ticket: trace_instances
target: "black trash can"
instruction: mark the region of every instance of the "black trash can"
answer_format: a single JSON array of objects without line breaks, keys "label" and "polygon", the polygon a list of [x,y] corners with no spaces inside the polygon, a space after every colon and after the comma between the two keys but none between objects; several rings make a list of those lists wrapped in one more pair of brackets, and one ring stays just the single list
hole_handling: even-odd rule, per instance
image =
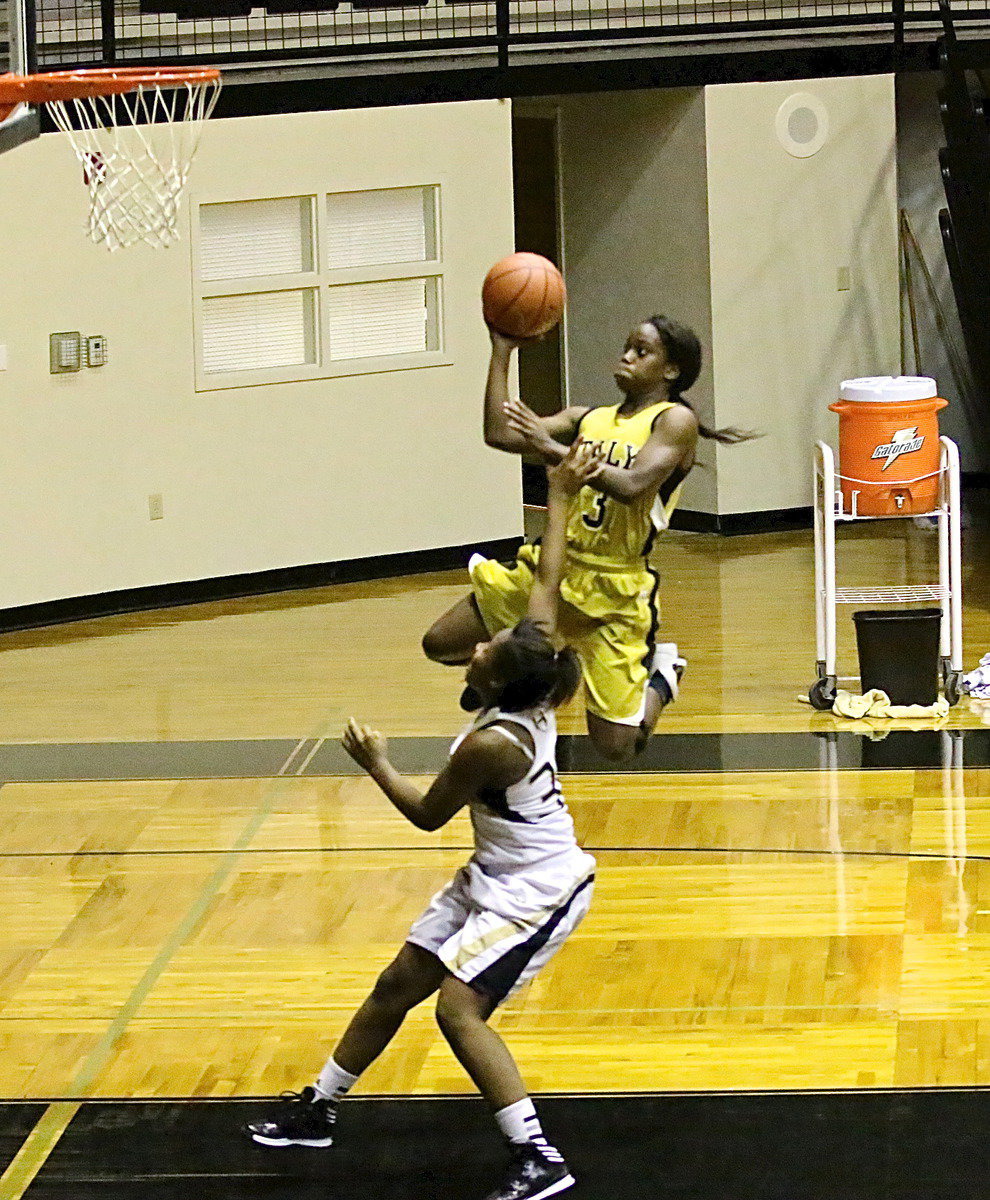
[{"label": "black trash can", "polygon": [[856,631],[862,690],[882,689],[894,705],[930,705],[935,703],[938,693],[941,608],[917,608],[902,610],[866,610],[853,613]]}]

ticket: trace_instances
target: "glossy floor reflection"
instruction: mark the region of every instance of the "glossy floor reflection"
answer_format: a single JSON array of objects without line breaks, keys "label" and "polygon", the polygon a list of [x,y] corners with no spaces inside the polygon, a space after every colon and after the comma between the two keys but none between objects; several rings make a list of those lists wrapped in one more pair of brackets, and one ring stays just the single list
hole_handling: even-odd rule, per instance
[{"label": "glossy floor reflection", "polygon": [[[600,870],[592,912],[563,952],[493,1019],[514,1048],[526,1078],[541,1091],[589,1091],[820,1088],[990,1083],[985,979],[990,978],[990,930],[984,898],[990,886],[990,861],[957,857],[916,858],[897,852],[636,849],[615,807],[593,843]],[[9,919],[0,997],[4,1053],[0,1058],[0,1090],[6,1096],[228,1096],[275,1093],[309,1079],[428,898],[466,858],[465,848],[398,845],[385,849],[267,850],[263,843],[285,836],[279,812],[239,851],[152,849],[175,841],[167,824],[145,833],[145,850],[55,858],[7,857],[0,868],[0,900]],[[471,1093],[471,1085],[448,1051],[427,1004],[413,1012],[391,1048],[360,1081],[360,1093]]]},{"label": "glossy floor reflection", "polygon": [[[562,776],[580,836],[589,849],[721,850],[864,854],[932,854],[957,858],[986,856],[990,848],[990,767],[957,765],[971,735],[935,735],[928,748],[945,748],[947,762],[919,768],[875,765],[872,769],[797,770],[775,765],[768,754],[761,770],[705,769],[707,758],[690,771],[605,773],[572,769]],[[253,824],[246,848],[299,851],[365,850],[470,848],[470,832],[463,816],[433,836],[417,832],[392,809],[369,780],[361,775],[251,775],[214,778],[191,777],[130,778],[124,765],[121,778],[71,779],[45,778],[53,756],[41,764],[20,764],[19,773],[44,777],[6,783],[0,795],[0,856],[48,858],[153,853],[220,853],[236,845],[243,827]],[[420,744],[402,746],[392,745],[396,760],[421,769],[430,756]],[[912,753],[892,762],[932,761],[933,755]],[[253,752],[240,769],[255,767],[259,755]],[[820,739],[809,738],[815,751],[823,748]],[[431,776],[413,772],[425,784]],[[191,765],[204,766],[202,754]]]},{"label": "glossy floor reflection", "polygon": [[[157,742],[263,738],[294,739],[335,733],[352,713],[399,736],[452,736],[460,726],[455,673],[425,660],[419,642],[427,627],[467,590],[464,570],[323,588],[88,621],[0,636],[5,701],[0,711],[0,743]],[[669,733],[797,731],[834,728],[837,719],[800,704],[815,676],[813,537],[810,530],[730,538],[681,532],[659,538],[655,562],[661,578],[662,637],[677,642],[690,663],[682,696],[662,721]],[[937,559],[936,538],[905,521],[864,523],[839,530],[843,587],[930,581]],[[973,667],[990,645],[990,575],[985,520],[975,521],[964,533],[964,663]],[[856,654],[850,608],[843,605],[838,622],[839,674],[855,674]],[[948,724],[979,728],[987,712],[964,703],[951,711]],[[561,713],[564,733],[584,733],[584,714],[576,703]]]}]

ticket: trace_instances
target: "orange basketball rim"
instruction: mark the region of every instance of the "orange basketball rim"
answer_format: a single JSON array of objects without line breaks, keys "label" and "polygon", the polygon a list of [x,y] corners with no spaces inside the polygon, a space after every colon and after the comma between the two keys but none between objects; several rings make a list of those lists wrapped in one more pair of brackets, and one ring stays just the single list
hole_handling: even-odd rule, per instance
[{"label": "orange basketball rim", "polygon": [[0,74],[0,122],[24,104],[44,105],[57,128],[66,135],[79,162],[90,203],[88,231],[91,238],[113,250],[141,241],[156,246],[167,246],[178,237],[179,203],[206,119],[212,114],[220,92],[220,73],[216,68],[163,67],[79,69],[25,76]]},{"label": "orange basketball rim", "polygon": [[16,107],[23,103],[38,105],[126,93],[139,88],[178,88],[219,83],[220,71],[213,68],[146,67],[134,68],[107,68],[71,70],[30,75],[0,74],[0,121],[5,120]]}]

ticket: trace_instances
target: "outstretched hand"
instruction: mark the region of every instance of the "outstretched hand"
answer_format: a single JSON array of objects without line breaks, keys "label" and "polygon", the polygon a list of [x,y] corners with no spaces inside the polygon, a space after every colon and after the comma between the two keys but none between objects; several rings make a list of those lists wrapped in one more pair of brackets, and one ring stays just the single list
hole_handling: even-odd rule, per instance
[{"label": "outstretched hand", "polygon": [[342,745],[351,758],[366,771],[370,771],[376,766],[387,761],[387,739],[378,731],[366,725],[358,724],[352,716],[348,722],[341,739]]},{"label": "outstretched hand", "polygon": [[552,441],[541,420],[523,401],[510,397],[502,406],[509,427],[526,441],[528,448],[535,453],[541,454]]},{"label": "outstretched hand", "polygon": [[548,484],[551,490],[555,490],[573,497],[588,483],[600,474],[603,465],[597,446],[587,441],[579,440],[571,445],[566,456],[557,465],[548,465],[546,469]]}]

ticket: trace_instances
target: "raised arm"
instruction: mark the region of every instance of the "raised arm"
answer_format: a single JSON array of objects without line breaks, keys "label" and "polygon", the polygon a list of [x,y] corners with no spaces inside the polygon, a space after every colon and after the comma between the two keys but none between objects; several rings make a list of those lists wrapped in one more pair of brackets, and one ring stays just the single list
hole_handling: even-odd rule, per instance
[{"label": "raised arm", "polygon": [[563,575],[566,555],[566,532],[571,500],[593,476],[599,467],[589,443],[574,443],[559,464],[547,467],[548,497],[546,525],[540,544],[540,551],[534,580],[528,602],[527,616],[541,627],[548,636],[553,636],[556,628],[560,583]]},{"label": "raised arm", "polygon": [[342,744],[350,756],[366,771],[397,810],[415,827],[425,831],[435,831],[442,827],[463,807],[477,797],[483,789],[503,789],[523,779],[531,762],[519,749],[491,730],[481,730],[471,734],[463,741],[425,793],[395,769],[388,758],[387,741],[381,733],[350,718],[342,737]]},{"label": "raised arm", "polygon": [[580,419],[588,409],[569,408],[545,418],[532,416],[551,451],[547,454],[542,450],[535,451],[530,438],[513,428],[507,416],[513,402],[509,396],[508,377],[512,353],[521,343],[490,330],[492,349],[486,385],[484,405],[484,438],[488,446],[511,453],[520,454],[536,452],[553,462],[560,461],[575,438]]}]

